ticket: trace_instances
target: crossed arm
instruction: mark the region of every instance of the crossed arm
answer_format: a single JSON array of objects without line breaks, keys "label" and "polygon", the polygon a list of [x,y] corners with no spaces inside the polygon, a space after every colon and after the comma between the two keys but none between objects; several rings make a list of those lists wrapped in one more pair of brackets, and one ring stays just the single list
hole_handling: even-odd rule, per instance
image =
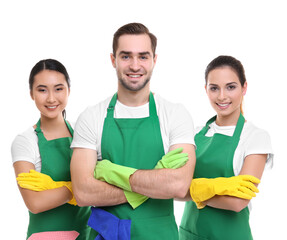
[{"label": "crossed arm", "polygon": [[[243,209],[249,204],[250,200],[243,199],[241,198],[223,195],[221,196],[217,195],[203,202],[203,204],[206,205],[216,208],[234,211],[239,212]],[[264,169],[267,157],[267,154],[253,154],[247,156],[244,161],[244,164],[239,175],[251,175],[258,178],[259,179],[261,179]],[[183,199],[186,200],[191,200],[190,194],[189,194]]]},{"label": "crossed arm", "polygon": [[[25,203],[25,204],[29,210],[31,212],[35,214],[43,212],[48,210],[53,209],[64,204],[68,202],[73,198],[72,194],[68,189],[68,188],[63,186],[63,187],[37,192],[32,190],[26,189],[19,187],[20,192]],[[24,172],[28,173],[30,169],[35,169],[34,164],[31,163],[26,161],[19,161],[14,163],[15,176],[16,175],[17,177],[19,173],[24,173]]]},{"label": "crossed arm", "polygon": [[[229,196],[216,196],[206,201],[205,204],[212,207],[223,209],[239,212],[243,209],[249,204],[250,200],[243,199]],[[264,169],[267,157],[267,154],[253,154],[246,157],[242,168],[239,175],[251,175],[256,177],[259,179],[261,179]]]},{"label": "crossed arm", "polygon": [[[123,190],[94,178],[94,170],[97,160],[97,154],[95,150],[79,148],[75,148],[74,151],[71,163],[71,172],[74,194],[78,204],[81,206],[87,206],[91,205],[100,206],[109,206],[121,204],[127,202],[125,195]],[[175,169],[143,170],[136,171],[130,178],[130,183],[133,191],[153,198],[159,198],[164,199],[173,198],[181,196],[185,196],[189,188],[192,177],[195,164],[195,154],[193,145],[189,144],[179,144],[172,146],[170,150],[180,147],[184,148],[183,152],[189,153],[189,160],[183,168]]]}]

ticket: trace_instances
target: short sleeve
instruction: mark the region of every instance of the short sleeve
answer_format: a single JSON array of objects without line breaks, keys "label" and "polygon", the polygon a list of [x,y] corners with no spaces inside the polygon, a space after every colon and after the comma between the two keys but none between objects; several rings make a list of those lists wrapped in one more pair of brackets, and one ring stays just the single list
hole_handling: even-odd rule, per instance
[{"label": "short sleeve", "polygon": [[14,140],[11,147],[12,161],[14,163],[18,161],[25,161],[33,163],[35,165],[36,165],[37,157],[37,153],[34,145],[32,141],[29,139],[21,135],[18,135]]},{"label": "short sleeve", "polygon": [[273,160],[274,154],[272,148],[270,135],[265,130],[259,129],[255,129],[250,135],[247,139],[245,146],[245,150],[244,157],[254,154],[267,154],[266,168],[272,168],[273,164]]},{"label": "short sleeve", "polygon": [[182,104],[176,104],[171,115],[170,116],[169,126],[170,132],[169,136],[170,142],[170,146],[176,144],[182,143],[186,143],[195,145],[194,140],[194,126],[192,118],[189,113],[186,109]]},{"label": "short sleeve", "polygon": [[91,149],[96,150],[96,133],[95,124],[96,120],[94,116],[94,114],[91,107],[88,107],[84,112],[80,114],[75,125],[74,132],[73,140],[71,146],[71,148],[87,148]]}]

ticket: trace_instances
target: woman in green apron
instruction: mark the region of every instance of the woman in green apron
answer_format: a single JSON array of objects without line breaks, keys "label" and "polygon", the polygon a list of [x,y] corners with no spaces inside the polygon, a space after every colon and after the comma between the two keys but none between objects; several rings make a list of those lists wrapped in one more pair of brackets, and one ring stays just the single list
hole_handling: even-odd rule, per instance
[{"label": "woman in green apron", "polygon": [[205,74],[206,84],[206,91],[211,104],[217,114],[207,122],[205,127],[201,128],[195,137],[196,148],[196,165],[194,175],[190,189],[190,193],[193,201],[187,201],[180,227],[179,234],[181,240],[203,240],[207,239],[212,240],[253,240],[249,224],[249,203],[251,198],[255,196],[257,189],[253,184],[258,184],[264,170],[266,163],[271,164],[273,157],[269,135],[263,130],[256,127],[251,123],[244,119],[242,111],[242,101],[247,89],[247,85],[243,66],[239,61],[232,57],[228,56],[219,56],[212,61],[207,67]]},{"label": "woman in green apron", "polygon": [[12,156],[16,175],[20,191],[26,205],[29,210],[29,224],[27,234],[27,238],[32,239],[41,239],[48,237],[55,239],[87,239],[90,231],[87,222],[90,212],[89,207],[78,207],[73,195],[70,174],[70,161],[72,153],[70,146],[73,135],[73,130],[71,126],[65,119],[65,109],[70,91],[70,83],[69,76],[64,66],[58,61],[51,59],[47,59],[39,62],[34,66],[30,74],[29,84],[30,86],[30,94],[40,112],[41,117],[35,125],[16,137],[12,145]]}]

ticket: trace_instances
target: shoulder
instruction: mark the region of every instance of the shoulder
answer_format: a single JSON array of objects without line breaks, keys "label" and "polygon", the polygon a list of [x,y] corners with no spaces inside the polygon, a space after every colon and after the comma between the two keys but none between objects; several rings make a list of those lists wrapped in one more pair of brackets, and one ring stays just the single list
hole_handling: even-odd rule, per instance
[{"label": "shoulder", "polygon": [[271,139],[269,133],[265,130],[257,127],[252,123],[247,121],[244,125],[243,131],[242,132],[240,141],[245,150],[245,154],[247,155],[252,154],[264,154],[262,153],[272,154],[269,156],[273,156],[273,152],[272,148]]},{"label": "shoulder", "polygon": [[12,143],[11,148],[12,157],[13,161],[24,160],[34,159],[38,152],[38,138],[36,132],[35,132],[33,127],[32,126],[22,133],[18,134],[15,138]]},{"label": "shoulder", "polygon": [[261,140],[259,139],[265,140],[270,139],[270,137],[269,133],[265,130],[261,128],[258,127],[251,122],[250,121],[246,121],[243,128],[242,133],[242,137],[246,138],[247,139],[256,139]]},{"label": "shoulder", "polygon": [[33,127],[32,126],[30,127],[23,132],[17,135],[14,140],[12,144],[12,145],[22,143],[33,143],[37,144],[38,140],[36,132],[35,132]]},{"label": "shoulder", "polygon": [[80,114],[79,119],[84,119],[86,118],[91,119],[96,119],[100,117],[101,117],[106,114],[106,111],[109,105],[109,103],[112,97],[110,97],[94,105],[90,106],[89,106]]}]

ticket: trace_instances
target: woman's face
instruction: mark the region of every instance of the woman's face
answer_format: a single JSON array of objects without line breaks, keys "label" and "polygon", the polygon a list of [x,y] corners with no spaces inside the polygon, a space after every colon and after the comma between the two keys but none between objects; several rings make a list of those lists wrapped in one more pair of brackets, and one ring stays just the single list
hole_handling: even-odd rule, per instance
[{"label": "woman's face", "polygon": [[226,124],[231,125],[229,124],[236,125],[240,112],[240,106],[247,89],[247,85],[246,81],[243,87],[242,87],[238,77],[235,71],[231,67],[225,66],[224,67],[220,67],[210,71],[207,77],[207,85],[205,86],[208,97],[212,106],[217,113],[218,118],[223,120],[224,118]]},{"label": "woman's face", "polygon": [[59,72],[51,70],[44,70],[35,75],[34,80],[33,87],[30,93],[32,98],[35,102],[35,103],[41,114],[41,117],[43,117],[51,119],[59,117],[62,117],[62,112],[65,108],[67,104],[70,91],[64,75]]}]

